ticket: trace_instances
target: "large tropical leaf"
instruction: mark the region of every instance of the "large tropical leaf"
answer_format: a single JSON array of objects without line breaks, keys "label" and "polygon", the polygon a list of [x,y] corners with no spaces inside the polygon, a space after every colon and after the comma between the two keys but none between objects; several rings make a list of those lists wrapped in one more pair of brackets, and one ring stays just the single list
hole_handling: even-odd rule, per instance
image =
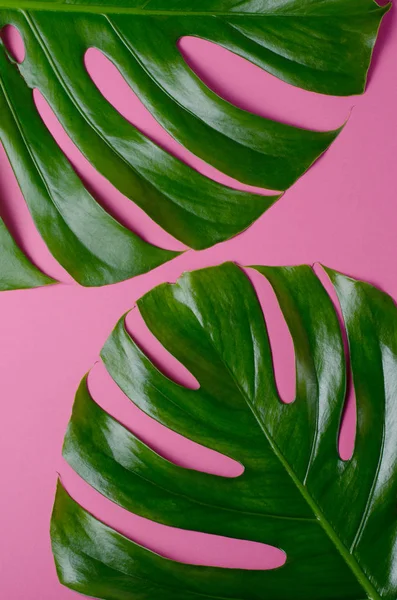
[{"label": "large tropical leaf", "polygon": [[288,555],[284,566],[276,570],[250,571],[187,565],[164,558],[132,542],[82,509],[59,484],[52,521],[52,542],[59,578],[63,584],[87,595],[110,600],[194,600],[198,598],[248,600],[332,600],[395,599],[397,594],[396,567],[397,429],[397,310],[390,296],[369,285],[327,270],[340,300],[349,343],[350,360],[357,401],[357,430],[353,458],[344,462],[338,455],[338,436],[346,392],[346,359],[338,317],[328,294],[310,267],[253,267],[268,279],[274,290],[293,339],[296,358],[296,398],[294,404],[282,404],[277,392],[268,337],[260,303],[247,276],[232,263],[183,275],[178,284],[161,284],[138,301],[139,310],[152,333],[199,380],[199,390],[185,389],[161,373],[127,333],[122,318],[102,350],[102,360],[113,379],[136,405],[156,420],[192,440],[226,455],[245,466],[242,476],[226,478],[180,467],[160,456],[98,406],[90,395],[85,378],[79,389],[65,440],[64,455],[75,471],[101,493],[128,510],[168,526],[265,543],[281,548]]},{"label": "large tropical leaf", "polygon": [[135,129],[105,100],[85,70],[83,56],[90,46],[99,49],[113,62],[160,124],[189,150],[223,172],[247,184],[284,192],[327,148],[339,131],[318,132],[296,128],[251,114],[228,103],[210,90],[186,64],[176,44],[182,35],[192,35],[214,41],[285,80],[317,92],[342,95],[362,92],[379,24],[387,9],[367,0],[279,0],[275,2],[221,0],[194,2],[176,0],[67,2],[24,0],[0,0],[0,27],[11,23],[19,29],[26,46],[26,59],[18,66],[3,48],[0,54],[0,139],[5,148],[36,225],[52,254],[83,285],[103,285],[138,275],[172,258],[176,253],[153,247],[119,224],[100,207],[81,182],[38,115],[32,96],[32,87],[40,90],[72,139],[92,165],[128,197],[145,210],[159,225],[190,247],[200,249],[226,239],[245,229],[278,199],[279,195],[265,196],[234,190],[209,179],[175,158]]}]

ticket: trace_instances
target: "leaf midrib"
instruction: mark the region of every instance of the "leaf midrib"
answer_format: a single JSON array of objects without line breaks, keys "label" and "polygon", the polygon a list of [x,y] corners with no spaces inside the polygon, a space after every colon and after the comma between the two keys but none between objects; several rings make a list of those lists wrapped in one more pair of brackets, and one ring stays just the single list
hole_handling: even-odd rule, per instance
[{"label": "leaf midrib", "polygon": [[312,498],[305,487],[298,479],[285,458],[266,430],[261,424],[252,407],[250,407],[272,449],[301,494],[304,499],[312,510],[323,529],[355,576],[371,600],[383,600],[353,555],[352,555],[341,541],[321,510]]},{"label": "leaf midrib", "polygon": [[[309,493],[305,485],[301,483],[268,430],[264,425],[261,420],[245,391],[241,386],[226,362],[222,360],[224,365],[237,389],[246,403],[264,434],[271,448],[298,490],[312,511],[321,526],[345,562],[357,579],[359,583],[367,594],[370,600],[382,600],[382,598],[376,589],[372,584],[367,575],[355,558],[344,545],[318,505]],[[211,335],[208,340],[217,352],[217,349],[212,340]]]},{"label": "leaf midrib", "polygon": [[242,394],[275,454],[307,503],[327,535],[330,539],[363,588],[371,600],[383,600],[355,558],[341,541],[321,510],[311,496],[303,483],[301,483],[281,451],[272,437],[262,423],[254,408],[245,396],[244,391],[239,388]]},{"label": "leaf midrib", "polygon": [[[263,17],[280,18],[330,18],[339,16],[333,13],[329,14],[302,14],[290,13],[258,12],[254,13],[246,12],[220,11],[188,11],[154,10],[121,6],[92,5],[78,4],[62,4],[54,2],[23,0],[19,2],[13,2],[13,0],[0,0],[0,9],[41,11],[62,12],[70,12],[102,14],[124,14],[146,16],[205,17],[236,17],[259,18]],[[357,12],[343,14],[344,17],[354,17],[359,16],[363,13]],[[386,9],[382,6],[378,6],[374,2],[374,7],[371,12]]]}]

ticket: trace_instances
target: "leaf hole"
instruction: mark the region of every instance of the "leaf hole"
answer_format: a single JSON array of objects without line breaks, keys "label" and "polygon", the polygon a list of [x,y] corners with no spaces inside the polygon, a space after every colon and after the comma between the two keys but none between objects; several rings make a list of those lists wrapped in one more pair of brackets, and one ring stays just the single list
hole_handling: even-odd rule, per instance
[{"label": "leaf hole", "polygon": [[57,262],[48,249],[35,226],[4,148],[0,141],[0,215],[16,243],[33,264],[39,267],[43,272],[47,273],[59,281],[72,280],[66,272]]},{"label": "leaf hole", "polygon": [[284,403],[289,404],[294,401],[296,393],[296,381],[295,354],[293,342],[291,335],[283,315],[274,291],[268,280],[259,273],[253,269],[246,272],[254,287],[263,311],[270,344],[273,362],[274,375],[279,396]]},{"label": "leaf hole", "polygon": [[183,250],[187,248],[164,230],[139,207],[115,188],[109,181],[94,168],[73,142],[64,129],[45,98],[37,88],[33,92],[35,105],[45,125],[72,166],[87,190],[103,208],[119,222],[146,241],[155,245],[173,250]]},{"label": "leaf hole", "polygon": [[20,33],[16,27],[10,24],[3,27],[0,31],[0,37],[3,42],[6,49],[10,55],[14,60],[20,64],[24,61],[26,53],[25,49],[25,45],[22,37]]},{"label": "leaf hole", "polygon": [[[236,107],[269,119],[297,127],[309,129],[327,130],[339,127],[345,120],[351,105],[351,98],[335,97],[312,93],[287,83],[242,57],[214,42],[193,36],[183,36],[178,42],[178,48],[187,65],[203,83],[220,97]],[[236,82],[236,73],[239,74]]]},{"label": "leaf hole", "polygon": [[356,407],[356,399],[354,387],[352,380],[352,375],[350,369],[347,384],[347,390],[345,404],[343,412],[339,435],[338,446],[339,453],[342,460],[347,461],[351,459],[354,451],[357,420]]},{"label": "leaf hole", "polygon": [[357,420],[356,399],[351,370],[350,365],[350,359],[347,335],[344,323],[340,304],[335,290],[328,276],[320,264],[315,264],[314,270],[328,294],[334,306],[338,319],[341,331],[347,368],[347,379],[345,401],[339,432],[338,447],[340,458],[345,461],[350,460],[354,452]]},{"label": "leaf hole", "polygon": [[185,366],[168,351],[151,332],[147,326],[138,308],[137,307],[128,313],[125,324],[128,332],[141,349],[153,363],[164,375],[178,384],[192,390],[199,389],[200,385],[196,378],[190,372]]},{"label": "leaf hole", "polygon": [[234,478],[240,476],[244,471],[244,467],[236,461],[218,452],[200,445],[169,429],[144,413],[127,397],[112,379],[106,370],[102,362],[95,365],[90,373],[88,382],[91,395],[100,406],[157,453],[171,462],[182,467],[224,477]]},{"label": "leaf hole", "polygon": [[186,149],[167,132],[153,116],[124,78],[114,63],[99,50],[95,48],[89,48],[86,53],[84,59],[87,72],[95,85],[103,96],[119,114],[148,138],[159,146],[178,159],[208,178],[234,189],[242,190],[264,195],[268,195],[275,192],[257,187],[244,184],[216,169]]},{"label": "leaf hole", "polygon": [[230,538],[188,530],[183,530],[160,524],[132,513],[120,507],[101,495],[74,473],[70,467],[65,463],[62,468],[62,483],[66,490],[72,491],[72,497],[96,518],[105,523],[133,541],[166,558],[186,564],[250,570],[267,570],[281,568],[286,563],[286,554],[281,550],[268,544]]}]

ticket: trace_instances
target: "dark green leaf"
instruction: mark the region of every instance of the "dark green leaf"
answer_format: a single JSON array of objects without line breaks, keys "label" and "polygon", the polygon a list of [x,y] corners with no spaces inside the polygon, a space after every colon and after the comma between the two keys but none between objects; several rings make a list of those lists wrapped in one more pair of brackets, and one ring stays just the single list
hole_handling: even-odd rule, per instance
[{"label": "dark green leaf", "polygon": [[118,281],[146,272],[178,254],[157,248],[147,243],[113,219],[90,195],[46,128],[36,110],[31,92],[24,84],[16,69],[7,59],[4,53],[0,53],[0,136],[36,225],[51,252],[60,263],[82,285],[102,285]]},{"label": "dark green leaf", "polygon": [[[220,44],[244,57],[283,80],[303,88],[322,93],[337,95],[361,94],[365,86],[367,71],[380,20],[391,4],[381,7],[373,0],[264,0],[260,2],[256,0],[160,0],[77,0],[72,2],[51,0],[0,0],[0,8],[9,9],[19,8],[31,11],[54,11],[58,13],[73,13],[73,19],[77,17],[76,13],[115,15],[122,14],[121,18],[116,16],[116,24],[128,30],[130,26],[140,26],[135,50],[138,56],[150,65],[150,71],[158,60],[163,64],[168,58],[162,54],[162,44],[152,44],[157,34],[165,44],[165,55],[181,36],[196,35]],[[155,60],[146,52],[143,45],[150,44],[151,50],[155,50]],[[62,21],[64,14],[58,14],[55,20]],[[167,73],[159,73],[166,81]],[[149,39],[145,40],[145,34],[149,34]],[[161,22],[161,30],[156,27]]]},{"label": "dark green leaf", "polygon": [[55,283],[56,281],[43,273],[33,265],[16,244],[10,234],[5,225],[4,221],[0,217],[0,291],[20,289],[33,288]]},{"label": "dark green leaf", "polygon": [[13,24],[21,31],[26,47],[26,58],[20,66],[12,62],[4,51],[0,58],[0,135],[39,232],[58,261],[83,285],[104,285],[142,273],[172,258],[176,254],[151,246],[113,220],[88,193],[36,113],[31,89],[39,88],[72,140],[96,169],[170,233],[192,248],[202,249],[229,238],[247,228],[278,199],[279,195],[265,196],[235,190],[210,180],[169,154],[133,127],[105,100],[86,72],[83,60],[86,49],[94,46],[112,61],[160,124],[187,149],[228,175],[248,184],[283,191],[293,184],[327,148],[341,130],[318,132],[293,127],[254,115],[231,105],[208,88],[186,64],[176,44],[182,35],[192,35],[214,41],[291,83],[323,93],[346,94],[362,92],[380,20],[387,9],[378,7],[372,0],[294,0],[272,3],[214,1],[201,3],[199,12],[194,2],[49,2],[0,0],[0,25]]},{"label": "dark green leaf", "polygon": [[158,455],[94,402],[84,379],[78,391],[64,446],[64,456],[77,473],[101,493],[130,511],[169,526],[271,544],[284,550],[288,558],[283,568],[267,571],[249,571],[193,566],[171,561],[135,544],[87,513],[59,487],[52,522],[52,542],[60,581],[74,590],[108,600],[140,600],[212,598],[248,600],[333,600],[396,599],[397,472],[396,413],[397,367],[397,310],[391,298],[374,287],[328,270],[340,300],[349,341],[351,365],[357,400],[358,419],[355,449],[351,460],[341,461],[338,452],[338,437],[346,390],[346,360],[338,317],[326,291],[310,267],[254,267],[268,279],[275,292],[292,337],[296,356],[296,399],[291,405],[282,404],[277,392],[268,337],[260,304],[246,275],[235,264],[228,264],[183,275],[177,284],[161,284],[138,301],[139,310],[152,333],[199,381],[199,390],[185,389],[162,374],[128,335],[122,318],[102,350],[102,358],[112,378],[135,404],[157,421],[194,441],[222,453],[243,464],[244,474],[231,479],[183,468]]}]

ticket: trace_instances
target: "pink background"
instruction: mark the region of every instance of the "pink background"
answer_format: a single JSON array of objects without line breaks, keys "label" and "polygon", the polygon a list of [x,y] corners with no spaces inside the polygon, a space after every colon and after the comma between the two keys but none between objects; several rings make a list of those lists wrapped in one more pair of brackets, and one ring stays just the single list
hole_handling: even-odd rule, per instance
[{"label": "pink background", "polygon": [[[268,568],[283,564],[283,553],[254,543],[228,540],[196,533],[175,531],[127,513],[87,487],[61,459],[62,441],[79,380],[98,360],[99,350],[119,317],[145,292],[163,281],[175,281],[182,272],[232,260],[242,264],[292,264],[320,262],[351,275],[379,285],[397,299],[396,187],[397,125],[397,15],[394,10],[385,17],[365,96],[333,99],[291,87],[223,49],[199,40],[184,39],[180,46],[194,68],[220,95],[241,107],[267,117],[310,128],[327,129],[339,126],[350,114],[348,124],[325,156],[267,213],[244,234],[204,252],[189,251],[172,262],[136,279],[100,289],[85,289],[75,284],[49,254],[35,229],[4,154],[0,147],[0,189],[2,214],[24,250],[44,270],[65,282],[61,285],[35,290],[0,293],[1,360],[0,367],[2,406],[0,429],[1,487],[0,500],[0,594],[8,600],[60,600],[78,598],[75,593],[61,587],[57,580],[50,548],[48,529],[58,471],[68,491],[94,514],[146,546],[172,558],[191,563],[249,568]],[[127,400],[97,363],[90,377],[90,387],[97,401],[165,456],[185,466],[229,476],[238,475],[240,467],[232,461],[185,440],[150,420]],[[237,187],[244,187],[189,154],[167,135],[142,106],[117,72],[97,51],[90,50],[85,63],[103,93],[126,118],[183,160],[211,177]],[[83,174],[100,202],[147,239],[169,248],[182,247],[93,170],[75,149],[38,93],[34,93],[39,111],[57,140],[78,171]],[[294,399],[293,352],[289,336],[267,282],[250,272],[263,304],[275,357],[276,375],[284,400]],[[136,310],[127,318],[130,329],[143,346],[156,353],[157,363],[180,382],[195,386],[193,378],[149,335]],[[341,453],[346,457],[351,453],[354,434],[355,408],[351,397],[341,441]],[[14,36],[14,47],[21,56],[21,48]]]}]

